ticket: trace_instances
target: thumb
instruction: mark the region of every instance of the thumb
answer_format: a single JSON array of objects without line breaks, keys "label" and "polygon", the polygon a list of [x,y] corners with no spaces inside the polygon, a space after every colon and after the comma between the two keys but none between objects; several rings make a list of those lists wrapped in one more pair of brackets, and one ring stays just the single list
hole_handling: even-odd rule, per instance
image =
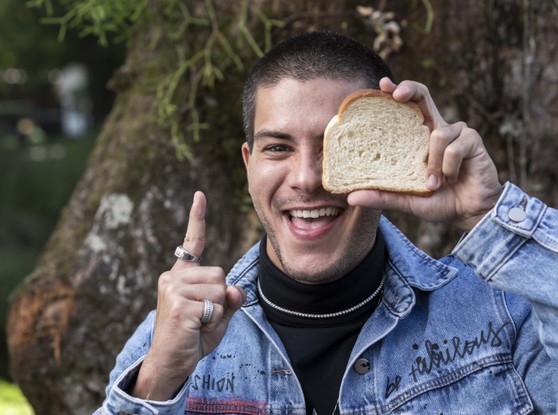
[{"label": "thumb", "polygon": [[359,206],[372,208],[383,211],[385,210],[389,210],[412,213],[411,206],[412,201],[422,197],[404,193],[374,190],[358,190],[349,194],[347,200],[348,204],[352,206]]},{"label": "thumb", "polygon": [[381,210],[387,209],[389,207],[390,203],[388,199],[391,195],[389,193],[376,190],[357,190],[348,194],[347,200],[348,204],[352,206],[358,206],[369,207]]},{"label": "thumb", "polygon": [[226,298],[224,310],[224,314],[223,319],[230,320],[236,311],[241,308],[244,303],[246,302],[247,296],[244,290],[239,286],[234,285],[232,286],[227,286],[226,291]]}]

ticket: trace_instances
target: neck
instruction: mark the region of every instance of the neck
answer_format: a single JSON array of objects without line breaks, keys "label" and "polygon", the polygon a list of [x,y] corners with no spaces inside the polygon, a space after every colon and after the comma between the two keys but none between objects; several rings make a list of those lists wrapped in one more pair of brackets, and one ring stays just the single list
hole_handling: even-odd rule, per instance
[{"label": "neck", "polygon": [[[385,244],[379,233],[375,245],[359,264],[351,271],[343,276],[332,281],[316,284],[309,284],[298,281],[289,276],[276,267],[267,255],[265,247],[265,236],[260,248],[261,262],[259,277],[260,295],[263,305],[271,303],[279,307],[267,307],[266,314],[269,308],[274,308],[276,313],[279,308],[287,309],[299,314],[328,315],[350,310],[362,302],[376,304],[370,297],[380,286],[385,265]],[[372,297],[377,300],[379,295]],[[264,296],[267,301],[263,301]]]}]

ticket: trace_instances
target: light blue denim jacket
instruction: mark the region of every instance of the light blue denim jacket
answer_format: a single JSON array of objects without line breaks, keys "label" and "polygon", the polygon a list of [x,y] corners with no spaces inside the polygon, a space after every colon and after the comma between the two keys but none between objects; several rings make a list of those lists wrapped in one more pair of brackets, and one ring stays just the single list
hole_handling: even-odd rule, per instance
[{"label": "light blue denim jacket", "polygon": [[[350,356],[340,388],[338,406],[341,414],[558,414],[558,213],[508,182],[496,207],[460,242],[452,254],[438,261],[414,247],[396,228],[383,218],[380,226],[388,250],[387,277],[382,300],[363,328]],[[267,320],[257,299],[255,287],[259,261],[258,246],[254,246],[235,266],[227,277],[228,283],[242,286],[249,296],[247,302],[235,315],[224,338],[214,352],[204,358],[173,400],[165,402],[144,401],[130,396],[124,392],[136,373],[150,345],[155,313],[150,313],[123,349],[111,374],[105,402],[99,414],[306,414],[303,393],[282,343]],[[515,215],[509,213],[515,207]]]}]

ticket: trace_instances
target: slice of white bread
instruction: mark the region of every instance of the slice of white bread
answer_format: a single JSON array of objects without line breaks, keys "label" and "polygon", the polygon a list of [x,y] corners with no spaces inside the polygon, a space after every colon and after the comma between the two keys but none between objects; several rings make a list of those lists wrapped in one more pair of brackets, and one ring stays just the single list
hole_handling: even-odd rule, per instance
[{"label": "slice of white bread", "polygon": [[409,102],[404,103],[396,101],[389,95],[384,94],[377,90],[366,89],[356,91],[345,98],[340,107],[338,113],[327,125],[324,135],[323,166],[322,185],[328,191],[334,193],[347,193],[355,190],[372,189],[426,195],[431,193],[426,184],[426,171],[430,133],[428,127],[424,125],[424,116],[416,104]]}]

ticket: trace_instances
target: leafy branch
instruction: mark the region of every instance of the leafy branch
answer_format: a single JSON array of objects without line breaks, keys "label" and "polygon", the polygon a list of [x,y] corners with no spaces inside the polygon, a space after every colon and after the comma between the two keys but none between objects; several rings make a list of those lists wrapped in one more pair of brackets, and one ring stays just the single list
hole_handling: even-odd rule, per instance
[{"label": "leafy branch", "polygon": [[42,23],[59,25],[59,41],[64,40],[67,31],[73,29],[78,30],[79,35],[83,37],[92,35],[98,38],[100,44],[106,47],[109,43],[109,36],[114,36],[114,41],[118,42],[129,38],[131,31],[142,17],[149,0],[137,0],[133,1],[123,0],[60,0],[59,5],[62,9],[64,14],[58,17],[54,16],[55,10],[52,0],[28,0],[26,4],[30,7],[44,9],[47,17],[40,19]]},{"label": "leafy branch", "polygon": [[[170,69],[157,84],[157,120],[160,125],[169,129],[179,159],[191,159],[192,155],[186,139],[186,134],[191,135],[194,142],[201,141],[201,132],[209,126],[202,121],[196,102],[202,88],[212,89],[216,82],[224,82],[230,69],[244,70],[243,58],[251,52],[260,58],[271,46],[271,34],[274,27],[283,27],[283,21],[269,18],[252,0],[242,0],[239,17],[216,12],[213,0],[204,0],[203,7],[194,14],[184,0],[167,0],[162,12],[165,19],[164,32],[152,38],[150,47],[155,49],[161,40],[173,42],[175,54],[170,63]],[[28,7],[43,8],[47,17],[42,19],[43,23],[59,25],[59,39],[63,40],[68,30],[78,30],[79,36],[96,36],[101,45],[108,45],[109,41],[120,41],[130,39],[132,34],[149,15],[148,0],[57,0],[27,0]],[[254,17],[262,23],[264,46],[260,46],[250,28],[249,19]],[[183,128],[184,114],[188,115],[187,125]],[[188,89],[185,93],[184,78],[188,79]]]},{"label": "leafy branch", "polygon": [[[179,10],[182,14],[182,20],[186,22],[179,29],[182,33],[175,32],[174,36],[181,39],[191,25],[204,26],[210,29],[203,32],[204,41],[188,42],[189,57],[185,56],[183,45],[176,52],[178,61],[175,71],[167,75],[157,87],[158,117],[160,125],[170,126],[172,139],[179,159],[191,159],[192,155],[186,140],[185,133],[191,134],[194,142],[201,141],[201,132],[209,127],[202,122],[196,102],[200,88],[214,88],[215,83],[225,81],[225,75],[230,69],[244,70],[242,56],[246,54],[245,41],[256,56],[260,56],[271,47],[271,32],[273,28],[283,26],[281,21],[268,18],[259,8],[253,12],[264,25],[264,51],[260,48],[250,31],[247,22],[250,9],[250,0],[242,1],[240,17],[237,21],[216,13],[212,0],[205,0],[205,16],[194,17],[184,3],[180,2]],[[183,97],[180,90],[181,80],[189,76],[189,92]],[[186,111],[189,115],[189,126],[182,128],[182,115]],[[234,33],[228,37],[226,33]]]}]

